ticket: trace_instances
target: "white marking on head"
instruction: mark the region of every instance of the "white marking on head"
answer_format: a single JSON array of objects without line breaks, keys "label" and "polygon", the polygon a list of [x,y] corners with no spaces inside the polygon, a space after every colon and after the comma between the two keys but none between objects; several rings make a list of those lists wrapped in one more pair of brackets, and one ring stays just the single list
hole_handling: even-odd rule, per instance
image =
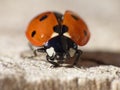
[{"label": "white marking on head", "polygon": [[51,56],[55,56],[55,51],[53,47],[51,47],[46,50],[47,54],[51,57]]},{"label": "white marking on head", "polygon": [[76,51],[72,48],[70,48],[69,53],[72,58],[74,56]]},{"label": "white marking on head", "polygon": [[51,36],[51,38],[55,37],[59,35],[58,33],[54,32]]},{"label": "white marking on head", "polygon": [[70,34],[67,32],[66,31],[63,35],[69,38],[71,38]]}]

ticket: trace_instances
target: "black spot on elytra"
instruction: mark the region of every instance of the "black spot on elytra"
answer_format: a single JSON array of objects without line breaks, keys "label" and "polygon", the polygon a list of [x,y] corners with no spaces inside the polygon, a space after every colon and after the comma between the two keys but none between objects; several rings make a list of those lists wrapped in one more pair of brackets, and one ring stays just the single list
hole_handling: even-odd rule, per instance
[{"label": "black spot on elytra", "polygon": [[63,25],[62,28],[62,33],[64,33],[68,31],[68,27],[65,25]]},{"label": "black spot on elytra", "polygon": [[87,36],[87,33],[85,29],[84,31],[84,35]]},{"label": "black spot on elytra", "polygon": [[49,16],[45,15],[39,19],[41,20],[39,21],[42,21],[48,17]]},{"label": "black spot on elytra", "polygon": [[34,30],[31,35],[33,38],[36,33],[36,31]]},{"label": "black spot on elytra", "polygon": [[53,27],[54,32],[58,33],[62,32],[59,30],[61,29],[60,25],[57,25]]},{"label": "black spot on elytra", "polygon": [[80,19],[76,16],[75,15],[71,15],[75,20],[79,20]]}]

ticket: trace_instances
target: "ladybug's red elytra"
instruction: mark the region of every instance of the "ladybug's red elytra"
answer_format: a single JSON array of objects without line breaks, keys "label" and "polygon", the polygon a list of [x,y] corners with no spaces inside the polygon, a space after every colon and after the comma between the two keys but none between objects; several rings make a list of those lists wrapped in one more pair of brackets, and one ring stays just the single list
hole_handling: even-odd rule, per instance
[{"label": "ladybug's red elytra", "polygon": [[46,59],[55,66],[57,66],[62,63],[63,63],[67,60],[69,60],[72,56],[70,53],[71,49],[75,51],[74,56],[75,56],[74,65],[77,63],[78,59],[79,58],[81,54],[81,50],[78,50],[78,45],[80,46],[84,46],[88,42],[90,37],[90,33],[86,24],[78,15],[71,11],[66,11],[63,16],[61,13],[56,12],[52,12],[48,11],[50,12],[45,12],[39,15],[32,20],[29,25],[26,32],[26,36],[30,42],[33,46],[37,46],[39,48],[34,51],[34,52],[38,51],[39,52],[43,51],[47,53]]}]

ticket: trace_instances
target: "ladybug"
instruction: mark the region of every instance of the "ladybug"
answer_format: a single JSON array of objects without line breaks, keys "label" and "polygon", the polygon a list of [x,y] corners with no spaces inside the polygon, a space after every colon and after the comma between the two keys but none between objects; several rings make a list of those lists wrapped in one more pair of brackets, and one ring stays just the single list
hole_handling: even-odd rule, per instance
[{"label": "ladybug", "polygon": [[[65,61],[69,61],[71,57],[75,56],[73,65],[75,65],[77,62],[79,58],[82,53],[82,51],[78,49],[78,45],[80,46],[84,46],[88,42],[90,37],[90,33],[86,24],[82,19],[81,17],[80,17],[75,13],[71,11],[66,11],[63,16],[63,14],[57,12],[53,12],[49,11],[48,12],[44,12],[33,19],[28,26],[27,30],[26,31],[26,36],[28,40],[29,40],[32,45],[38,47],[35,51],[34,49],[34,53],[36,56],[36,52],[45,52],[47,53],[46,57],[47,61],[54,65],[54,66],[58,66],[61,64],[65,63]],[[71,55],[71,51],[72,49],[72,53]]]}]

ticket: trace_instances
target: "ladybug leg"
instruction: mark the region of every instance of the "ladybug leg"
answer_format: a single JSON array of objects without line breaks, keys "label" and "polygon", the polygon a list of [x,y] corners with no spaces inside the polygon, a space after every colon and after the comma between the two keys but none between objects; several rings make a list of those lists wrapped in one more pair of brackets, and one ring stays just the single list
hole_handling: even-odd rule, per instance
[{"label": "ladybug leg", "polygon": [[35,56],[37,56],[37,52],[45,52],[45,48],[43,47],[33,50],[34,57]]},{"label": "ladybug leg", "polygon": [[83,52],[80,50],[76,50],[75,56],[75,60],[73,64],[74,65],[76,65],[80,57],[80,56]]},{"label": "ladybug leg", "polygon": [[37,52],[45,52],[45,48],[44,47],[40,47],[36,49],[34,49],[32,45],[30,43],[28,44],[30,48],[33,52],[34,56],[30,56],[32,57],[37,56]]},{"label": "ladybug leg", "polygon": [[66,51],[65,55],[66,53],[66,59],[69,60],[70,60],[70,55],[68,51]]},{"label": "ladybug leg", "polygon": [[48,62],[52,64],[51,68],[52,67],[58,67],[60,65],[58,63],[54,62],[54,57],[51,57],[47,55],[46,58]]},{"label": "ladybug leg", "polygon": [[41,47],[35,50],[38,52],[43,52],[44,53],[46,49],[43,47]]}]

